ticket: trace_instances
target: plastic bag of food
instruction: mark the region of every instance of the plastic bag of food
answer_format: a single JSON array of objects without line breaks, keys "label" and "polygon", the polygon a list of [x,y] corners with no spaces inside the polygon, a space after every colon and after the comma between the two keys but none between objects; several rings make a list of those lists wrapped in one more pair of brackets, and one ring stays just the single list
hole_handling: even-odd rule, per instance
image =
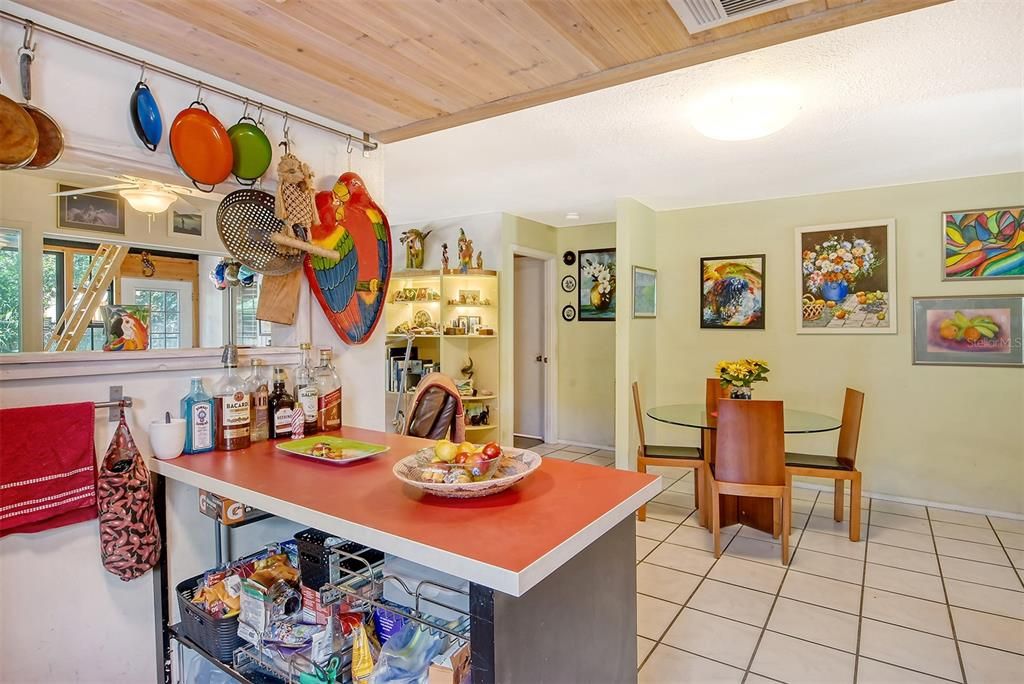
[{"label": "plastic bag of food", "polygon": [[368,684],[426,684],[428,677],[428,669],[431,661],[444,648],[445,640],[414,622],[409,622],[382,647],[380,656]]},{"label": "plastic bag of food", "polygon": [[352,656],[352,679],[355,684],[364,684],[369,681],[374,670],[375,650],[369,634],[364,623],[360,622],[355,628]]}]

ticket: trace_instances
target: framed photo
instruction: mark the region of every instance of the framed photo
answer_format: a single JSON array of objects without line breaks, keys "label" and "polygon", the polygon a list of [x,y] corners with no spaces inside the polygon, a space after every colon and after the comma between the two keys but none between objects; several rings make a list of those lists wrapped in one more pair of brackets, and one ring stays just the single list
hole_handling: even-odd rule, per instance
[{"label": "framed photo", "polygon": [[943,261],[942,280],[1024,279],[1024,250],[1021,246],[1024,241],[1024,206],[945,212],[942,217]]},{"label": "framed photo", "polygon": [[203,213],[195,211],[187,211],[183,212],[172,209],[168,213],[168,225],[169,237],[182,236],[202,238],[203,234]]},{"label": "framed photo", "polygon": [[[125,199],[118,194],[107,192],[92,192],[58,197],[57,216],[57,227],[63,229],[83,230],[118,235],[125,235]],[[58,184],[58,193],[76,190],[73,186]]]},{"label": "framed photo", "polygon": [[614,248],[594,250],[580,250],[578,261],[578,321],[614,321],[616,308],[616,252]]},{"label": "framed photo", "polygon": [[1001,366],[1024,367],[1024,295],[986,295],[980,296],[918,297],[913,299],[913,364],[936,365]]},{"label": "framed photo", "polygon": [[765,284],[764,279],[766,258],[764,254],[706,257],[700,258],[701,293],[700,327],[704,329],[765,329]]},{"label": "framed photo", "polygon": [[796,260],[794,271],[797,285],[796,322],[798,333],[827,334],[893,334],[897,332],[897,308],[895,219],[883,219],[797,228],[795,244]]},{"label": "framed photo", "polygon": [[633,318],[655,318],[657,311],[657,270],[645,267],[634,266],[632,270],[633,282]]},{"label": "framed photo", "polygon": [[482,326],[482,318],[479,316],[468,316],[468,334],[479,334],[480,329]]},{"label": "framed photo", "polygon": [[461,315],[457,317],[457,327],[463,330],[467,335],[469,332],[470,325],[469,321],[470,317],[466,315]]}]

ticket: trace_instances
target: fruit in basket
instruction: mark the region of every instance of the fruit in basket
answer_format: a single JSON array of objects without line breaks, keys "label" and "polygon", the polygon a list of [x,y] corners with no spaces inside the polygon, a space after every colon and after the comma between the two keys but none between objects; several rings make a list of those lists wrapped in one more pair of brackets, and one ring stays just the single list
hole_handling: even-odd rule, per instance
[{"label": "fruit in basket", "polygon": [[435,462],[451,462],[455,459],[459,449],[458,445],[446,439],[438,441],[435,445],[434,450],[434,456],[432,460]]},{"label": "fruit in basket", "polygon": [[450,469],[443,479],[444,482],[450,484],[464,484],[472,482],[473,479],[469,471],[461,468]]},{"label": "fruit in basket", "polygon": [[453,463],[460,464],[465,464],[470,456],[472,455],[471,452],[461,451],[456,456]]},{"label": "fruit in basket", "polygon": [[499,457],[502,455],[502,448],[496,443],[492,442],[487,444],[483,446],[482,453],[489,459]]},{"label": "fruit in basket", "polygon": [[475,447],[472,443],[467,441],[463,441],[458,447],[457,452],[467,452],[471,453],[475,451]]}]

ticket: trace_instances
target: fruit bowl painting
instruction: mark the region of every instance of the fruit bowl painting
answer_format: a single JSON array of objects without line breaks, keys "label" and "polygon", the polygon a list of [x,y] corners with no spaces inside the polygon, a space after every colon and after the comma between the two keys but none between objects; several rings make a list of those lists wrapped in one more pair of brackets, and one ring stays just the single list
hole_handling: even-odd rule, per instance
[{"label": "fruit bowl painting", "polygon": [[927,312],[927,349],[932,352],[943,351],[951,351],[973,353],[998,353],[1007,354],[1010,350],[1010,309],[968,309],[951,311],[938,309]]},{"label": "fruit bowl painting", "polygon": [[913,360],[914,364],[1024,367],[1024,295],[983,295],[979,296],[920,297],[913,298]]}]

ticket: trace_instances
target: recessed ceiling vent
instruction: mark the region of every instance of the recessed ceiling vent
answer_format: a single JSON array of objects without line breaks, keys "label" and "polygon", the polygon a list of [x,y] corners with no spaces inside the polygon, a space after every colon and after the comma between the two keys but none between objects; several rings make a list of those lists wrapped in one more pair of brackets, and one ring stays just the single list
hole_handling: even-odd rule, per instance
[{"label": "recessed ceiling vent", "polygon": [[707,30],[729,23],[798,3],[804,0],[668,0],[670,4],[691,34]]}]

